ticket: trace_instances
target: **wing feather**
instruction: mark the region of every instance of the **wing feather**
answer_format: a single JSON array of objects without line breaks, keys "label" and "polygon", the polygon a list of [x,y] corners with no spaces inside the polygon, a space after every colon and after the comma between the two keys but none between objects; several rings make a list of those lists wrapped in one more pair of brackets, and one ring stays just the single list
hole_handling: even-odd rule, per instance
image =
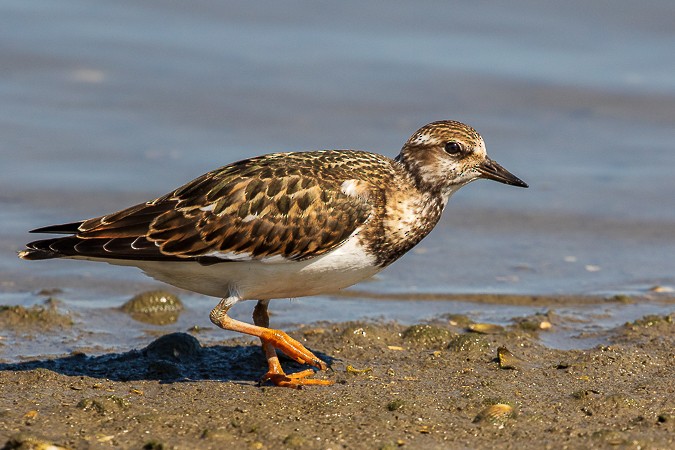
[{"label": "wing feather", "polygon": [[[301,260],[324,254],[336,248],[367,222],[374,210],[372,199],[382,194],[364,175],[363,167],[380,164],[386,170],[388,165],[386,158],[362,152],[347,152],[355,164],[347,165],[338,151],[274,154],[242,161],[208,173],[162,197],[112,214],[64,226],[47,227],[35,231],[66,232],[78,226],[74,236],[33,242],[27,246],[36,252],[35,257],[77,256],[113,259],[183,260],[190,259],[214,261],[213,255],[226,260],[265,259],[279,256],[291,260]],[[361,190],[368,190],[367,195],[350,195],[340,188],[347,179],[358,179]],[[52,252],[53,256],[45,256],[45,252]]]}]

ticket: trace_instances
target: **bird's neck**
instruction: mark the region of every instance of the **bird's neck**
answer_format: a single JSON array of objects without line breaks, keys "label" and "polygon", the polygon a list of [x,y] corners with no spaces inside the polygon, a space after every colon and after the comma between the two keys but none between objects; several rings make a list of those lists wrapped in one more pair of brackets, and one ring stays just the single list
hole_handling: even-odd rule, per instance
[{"label": "bird's neck", "polygon": [[[437,165],[429,161],[420,160],[419,158],[414,158],[410,156],[408,151],[404,148],[398,156],[394,160],[410,180],[415,187],[421,192],[428,193],[434,196],[441,196],[445,186],[445,178],[443,174],[437,172],[438,168]],[[421,155],[418,151],[417,156]]]}]

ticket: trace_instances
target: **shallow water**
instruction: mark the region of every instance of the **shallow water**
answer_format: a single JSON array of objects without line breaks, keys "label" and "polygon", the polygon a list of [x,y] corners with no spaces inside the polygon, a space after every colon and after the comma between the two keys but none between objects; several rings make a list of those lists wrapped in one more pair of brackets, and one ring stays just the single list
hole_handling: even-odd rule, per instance
[{"label": "shallow water", "polygon": [[[675,286],[675,176],[675,77],[674,3],[668,1],[595,3],[581,2],[552,5],[523,1],[495,4],[415,2],[317,4],[298,2],[288,6],[271,2],[257,12],[246,3],[205,0],[188,4],[159,1],[58,2],[9,0],[0,5],[0,255],[0,304],[31,304],[40,300],[39,289],[61,287],[63,306],[94,321],[141,289],[158,286],[132,269],[70,261],[22,262],[14,254],[32,237],[25,231],[39,226],[95,216],[158,196],[206,171],[235,160],[267,152],[329,148],[361,148],[393,156],[420,124],[449,117],[471,123],[484,135],[491,156],[532,186],[527,191],[487,182],[474,183],[454,196],[440,225],[420,246],[359,290],[377,294],[435,294],[492,293],[536,295],[646,295],[653,286]],[[274,322],[287,326],[327,319],[337,321],[370,318],[414,322],[453,312],[500,323],[541,308],[453,301],[337,299],[328,296],[275,303]],[[603,328],[650,313],[673,311],[655,295],[632,305],[571,306],[564,311]],[[196,323],[206,327],[212,300],[186,295],[188,308],[177,328]],[[125,335],[105,338],[111,348],[138,344],[125,336],[143,336],[144,327],[122,319]],[[26,349],[3,346],[0,358],[32,353]],[[100,320],[101,336],[120,334]],[[71,346],[58,343],[43,352],[65,352]],[[586,331],[581,324],[565,336]]]}]

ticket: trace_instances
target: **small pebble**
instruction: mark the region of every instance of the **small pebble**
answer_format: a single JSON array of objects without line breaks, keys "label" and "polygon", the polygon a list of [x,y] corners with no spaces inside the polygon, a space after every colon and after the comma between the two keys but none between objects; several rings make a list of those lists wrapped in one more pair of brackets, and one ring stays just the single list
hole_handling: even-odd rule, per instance
[{"label": "small pebble", "polygon": [[372,372],[373,369],[369,367],[362,369],[357,369],[350,365],[349,364],[346,368],[346,372],[348,373],[355,374],[363,374]]},{"label": "small pebble", "polygon": [[675,288],[668,286],[664,286],[656,285],[649,289],[651,292],[660,293],[671,293],[675,292]]},{"label": "small pebble", "polygon": [[540,321],[539,328],[542,330],[548,330],[552,328],[552,326],[551,322],[547,321],[542,321],[541,323]]},{"label": "small pebble", "polygon": [[496,334],[501,333],[505,330],[502,326],[494,324],[482,323],[475,323],[470,325],[466,328],[470,331],[483,334]]},{"label": "small pebble", "polygon": [[499,347],[497,351],[498,351],[498,355],[499,367],[502,369],[520,369],[522,366],[523,360],[515,356],[505,347]]},{"label": "small pebble", "polygon": [[480,412],[473,420],[474,423],[485,422],[500,426],[502,428],[505,422],[515,414],[513,407],[507,404],[502,403],[498,403],[489,406]]}]

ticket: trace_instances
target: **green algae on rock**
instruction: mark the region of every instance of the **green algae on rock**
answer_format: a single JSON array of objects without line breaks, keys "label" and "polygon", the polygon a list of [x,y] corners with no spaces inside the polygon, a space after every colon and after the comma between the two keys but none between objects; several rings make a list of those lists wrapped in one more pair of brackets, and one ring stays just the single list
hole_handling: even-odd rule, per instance
[{"label": "green algae on rock", "polygon": [[122,305],[121,309],[128,314],[135,320],[145,323],[156,325],[166,325],[176,322],[180,313],[184,308],[183,304],[179,298],[175,295],[163,290],[153,290],[144,292],[137,295]]}]

